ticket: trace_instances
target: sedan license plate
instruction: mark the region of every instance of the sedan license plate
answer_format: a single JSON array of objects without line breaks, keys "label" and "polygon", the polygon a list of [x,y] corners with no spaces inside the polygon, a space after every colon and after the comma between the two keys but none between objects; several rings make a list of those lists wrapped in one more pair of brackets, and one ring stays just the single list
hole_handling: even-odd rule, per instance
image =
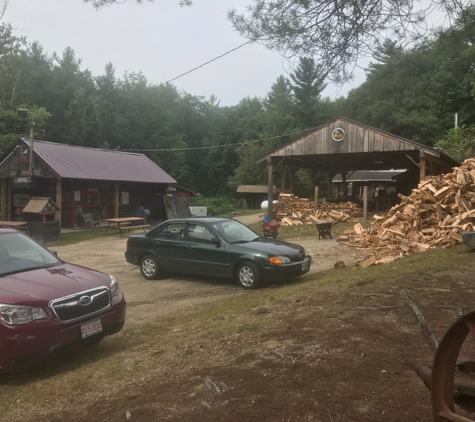
[{"label": "sedan license plate", "polygon": [[102,319],[99,318],[92,320],[85,323],[81,324],[81,331],[82,337],[83,339],[98,333],[102,332],[102,325],[101,320]]},{"label": "sedan license plate", "polygon": [[304,260],[306,261],[302,262],[301,266],[301,270],[304,271],[308,270],[309,268],[309,260]]}]

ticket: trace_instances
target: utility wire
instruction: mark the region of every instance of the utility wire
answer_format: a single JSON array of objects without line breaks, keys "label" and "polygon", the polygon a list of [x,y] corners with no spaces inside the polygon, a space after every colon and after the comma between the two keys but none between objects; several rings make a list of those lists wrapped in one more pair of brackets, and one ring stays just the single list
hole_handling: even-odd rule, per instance
[{"label": "utility wire", "polygon": [[242,44],[235,48],[230,50],[225,53],[214,58],[184,73],[163,83],[159,84],[158,86],[164,85],[176,80],[205,66],[237,50],[248,44],[252,43],[254,41],[249,41]]},{"label": "utility wire", "polygon": [[119,151],[130,152],[165,152],[195,150],[201,150],[217,148],[223,148],[227,147],[247,144],[259,142],[263,142],[269,140],[280,138],[296,134],[304,133],[314,129],[316,129],[316,127],[311,128],[289,133],[268,138],[249,141],[245,141],[237,143],[221,145],[209,146],[197,147],[181,148],[159,149],[122,149]]}]

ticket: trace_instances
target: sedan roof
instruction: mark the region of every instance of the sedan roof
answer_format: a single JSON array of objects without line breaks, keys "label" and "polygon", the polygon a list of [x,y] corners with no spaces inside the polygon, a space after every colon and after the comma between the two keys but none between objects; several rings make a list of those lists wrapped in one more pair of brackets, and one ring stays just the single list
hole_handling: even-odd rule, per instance
[{"label": "sedan roof", "polygon": [[219,217],[183,217],[185,218],[180,218],[170,219],[166,221],[169,222],[194,222],[211,223],[223,221],[238,221],[231,218]]}]

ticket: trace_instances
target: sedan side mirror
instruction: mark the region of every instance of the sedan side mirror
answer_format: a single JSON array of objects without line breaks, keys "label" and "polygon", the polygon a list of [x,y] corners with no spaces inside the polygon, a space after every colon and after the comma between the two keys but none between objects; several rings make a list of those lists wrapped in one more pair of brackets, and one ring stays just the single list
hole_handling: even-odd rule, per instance
[{"label": "sedan side mirror", "polygon": [[49,251],[50,252],[57,257],[58,257],[58,252],[56,250],[48,249]]},{"label": "sedan side mirror", "polygon": [[217,238],[219,237],[215,237],[211,239],[211,243],[215,244],[217,246],[221,245],[221,239]]}]

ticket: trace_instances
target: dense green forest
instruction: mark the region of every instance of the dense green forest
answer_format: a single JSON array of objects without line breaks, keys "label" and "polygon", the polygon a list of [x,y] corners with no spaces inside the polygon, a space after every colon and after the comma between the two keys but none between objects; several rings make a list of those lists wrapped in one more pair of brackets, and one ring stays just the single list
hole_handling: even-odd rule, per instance
[{"label": "dense green forest", "polygon": [[[301,57],[293,74],[278,77],[265,98],[244,98],[234,106],[222,107],[216,97],[206,98],[181,91],[171,84],[161,85],[151,84],[141,72],[116,75],[112,62],[106,66],[102,75],[94,76],[82,66],[81,59],[76,57],[72,46],[59,55],[46,52],[40,45],[17,35],[7,23],[0,26],[0,155],[19,136],[28,136],[30,130],[29,121],[17,116],[17,109],[26,108],[35,121],[34,139],[98,148],[106,148],[145,153],[182,185],[198,191],[206,197],[231,196],[239,184],[265,184],[267,175],[265,164],[257,165],[255,158],[274,148],[339,115],[345,116],[428,145],[436,145],[461,158],[472,153],[475,118],[472,88],[475,78],[475,49],[470,28],[475,29],[472,11],[463,16],[465,26],[453,25],[451,29],[430,35],[408,50],[387,41],[379,50],[366,70],[366,81],[343,98],[332,99],[321,96],[326,83],[321,66],[310,57]],[[281,187],[289,180],[285,169],[280,168],[275,173],[275,183]],[[297,174],[297,184],[306,185],[308,174]],[[454,112],[458,112],[460,128],[454,130]]]}]

